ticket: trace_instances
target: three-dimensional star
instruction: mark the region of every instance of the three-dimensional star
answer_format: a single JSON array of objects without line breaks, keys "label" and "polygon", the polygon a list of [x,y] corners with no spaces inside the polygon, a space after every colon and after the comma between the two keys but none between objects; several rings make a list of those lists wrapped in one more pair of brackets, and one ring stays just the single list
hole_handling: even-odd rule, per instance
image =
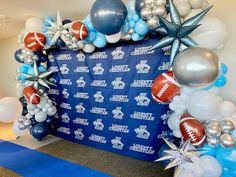
[{"label": "three-dimensional star", "polygon": [[49,47],[54,44],[55,44],[55,43],[60,37],[65,43],[66,41],[65,33],[66,35],[68,32],[67,28],[68,29],[71,25],[72,23],[73,22],[69,23],[63,25],[63,22],[59,12],[57,14],[57,18],[56,22],[54,22],[48,21],[51,26],[52,27],[48,27],[48,31],[44,34],[49,35],[53,35],[53,37],[51,41],[50,42],[50,46],[47,47]]},{"label": "three-dimensional star", "polygon": [[34,83],[34,87],[37,88],[38,88],[39,85],[46,87],[50,89],[50,85],[53,86],[55,86],[55,83],[51,82],[52,81],[47,80],[47,77],[51,75],[54,72],[52,71],[48,71],[50,70],[43,72],[39,73],[38,67],[35,61],[34,63],[34,74],[33,76],[28,74],[23,73],[19,73],[19,75],[23,76],[27,79],[24,80],[30,81]]},{"label": "three-dimensional star", "polygon": [[170,150],[167,150],[163,151],[167,154],[165,156],[158,159],[155,162],[170,160],[169,164],[166,166],[165,170],[175,167],[177,167],[176,169],[175,176],[178,176],[180,170],[185,163],[194,163],[192,159],[193,157],[197,157],[203,153],[205,153],[205,151],[201,151],[189,150],[190,148],[190,140],[188,140],[181,145],[180,146],[179,148],[168,140],[164,139],[164,140],[166,143],[170,148]]},{"label": "three-dimensional star", "polygon": [[172,66],[172,64],[174,59],[178,53],[179,53],[181,44],[185,45],[187,47],[194,47],[198,45],[189,35],[197,28],[201,25],[197,25],[208,12],[212,7],[212,6],[204,10],[186,21],[182,23],[180,15],[176,7],[173,2],[173,0],[169,0],[171,22],[160,16],[159,17],[162,27],[158,28],[156,32],[160,32],[166,36],[150,49],[151,50],[158,48],[163,48],[169,46],[171,46],[171,51],[170,62]]}]

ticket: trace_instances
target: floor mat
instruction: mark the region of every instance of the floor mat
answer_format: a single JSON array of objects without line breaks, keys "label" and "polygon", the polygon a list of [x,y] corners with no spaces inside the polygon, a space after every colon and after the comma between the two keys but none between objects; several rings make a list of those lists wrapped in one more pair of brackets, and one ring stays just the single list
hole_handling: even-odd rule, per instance
[{"label": "floor mat", "polygon": [[9,169],[22,176],[27,177],[112,177],[107,175],[85,167],[76,164],[57,158],[26,148],[9,142],[4,141],[0,141],[0,166]]}]

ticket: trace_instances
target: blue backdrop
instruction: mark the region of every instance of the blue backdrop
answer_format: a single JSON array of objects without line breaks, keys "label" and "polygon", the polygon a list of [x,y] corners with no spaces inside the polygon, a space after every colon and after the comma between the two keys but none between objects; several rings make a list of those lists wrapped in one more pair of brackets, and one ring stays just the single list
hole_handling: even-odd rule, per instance
[{"label": "blue backdrop", "polygon": [[169,56],[164,55],[162,50],[149,51],[147,50],[159,40],[155,38],[134,43],[130,42],[122,42],[110,45],[103,49],[96,50],[93,54],[85,54],[82,52],[76,52],[66,49],[54,50],[49,57],[50,59],[50,68],[55,71],[54,78],[57,83],[57,87],[50,90],[50,95],[54,98],[58,105],[58,114],[55,125],[54,134],[65,139],[102,149],[145,160],[154,161],[158,156],[158,151],[163,142],[161,138],[166,135],[166,120],[168,116],[168,106],[159,104],[154,101],[151,96],[151,88],[153,79],[161,73],[167,70],[169,65]]}]

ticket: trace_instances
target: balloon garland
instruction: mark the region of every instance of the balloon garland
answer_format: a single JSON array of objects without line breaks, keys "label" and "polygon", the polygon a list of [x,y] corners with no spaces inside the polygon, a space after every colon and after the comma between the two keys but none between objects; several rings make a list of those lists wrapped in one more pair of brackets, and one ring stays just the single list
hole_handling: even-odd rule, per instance
[{"label": "balloon garland", "polygon": [[[128,40],[139,41],[150,35],[166,36],[149,50],[160,48],[171,53],[170,60],[170,70],[160,75],[155,79],[151,90],[153,99],[162,104],[168,104],[172,112],[168,112],[167,122],[170,129],[168,134],[172,134],[172,138],[163,139],[167,143],[159,151],[161,158],[156,161],[169,160],[167,168],[176,167],[175,177],[218,177],[235,176],[236,172],[235,168],[236,162],[235,156],[236,150],[236,106],[231,102],[223,100],[219,95],[219,89],[227,83],[226,75],[228,71],[227,66],[220,61],[215,51],[223,47],[227,32],[226,28],[223,22],[215,18],[206,15],[211,8],[207,0],[130,0],[126,6],[121,0],[96,0],[92,7],[89,15],[81,21],[62,20],[58,11],[57,18],[47,17],[43,20],[36,17],[31,18],[26,21],[25,27],[17,37],[21,48],[15,52],[15,60],[22,64],[18,71],[17,93],[23,106],[22,115],[14,122],[13,129],[17,136],[23,136],[28,128],[33,137],[40,141],[49,134],[53,120],[57,112],[56,104],[48,96],[47,91],[56,84],[50,78],[52,71],[47,71],[45,66],[50,48],[59,47],[67,47],[72,50],[77,51],[81,50],[87,53],[92,53],[97,48],[103,48],[109,43],[115,43],[121,40]],[[180,147],[174,144],[178,141],[174,137],[182,141]]]}]

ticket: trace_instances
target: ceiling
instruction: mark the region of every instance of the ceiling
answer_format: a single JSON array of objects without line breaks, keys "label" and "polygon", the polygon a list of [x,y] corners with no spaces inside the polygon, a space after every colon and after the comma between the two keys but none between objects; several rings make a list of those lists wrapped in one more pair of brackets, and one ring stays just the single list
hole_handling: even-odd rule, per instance
[{"label": "ceiling", "polygon": [[[91,7],[95,0],[0,0],[0,39],[16,36],[24,26],[24,22],[25,22],[27,18],[35,16],[42,18],[49,15],[49,16],[56,17],[57,11],[59,10],[61,15],[63,19],[67,19],[78,20],[83,19],[89,12]],[[127,2],[129,0],[123,0]]]}]

